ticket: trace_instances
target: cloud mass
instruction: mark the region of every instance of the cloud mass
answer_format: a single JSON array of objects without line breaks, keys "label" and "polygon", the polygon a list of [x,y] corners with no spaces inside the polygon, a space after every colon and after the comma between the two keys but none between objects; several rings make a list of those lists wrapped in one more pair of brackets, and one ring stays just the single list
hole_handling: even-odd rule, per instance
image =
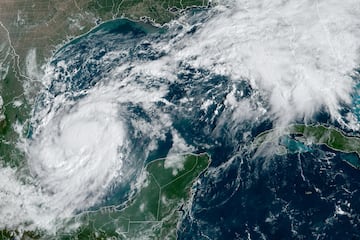
[{"label": "cloud mass", "polygon": [[[164,138],[166,132],[171,132],[173,143],[170,154],[196,149],[183,139],[179,131],[174,130],[172,112],[183,110],[166,97],[170,91],[169,86],[178,80],[179,63],[186,63],[195,69],[203,69],[230,79],[231,90],[223,99],[224,106],[217,106],[215,113],[221,115],[221,107],[232,113],[217,122],[231,122],[235,125],[245,121],[251,121],[266,114],[276,125],[285,126],[293,122],[310,120],[319,109],[325,109],[334,120],[339,119],[342,104],[351,104],[351,95],[354,89],[352,74],[359,62],[360,26],[360,2],[356,0],[339,1],[331,0],[263,0],[257,1],[238,0],[224,1],[206,13],[209,17],[203,22],[196,22],[196,31],[189,33],[195,26],[184,17],[169,24],[169,34],[152,45],[148,42],[138,46],[146,48],[139,55],[155,50],[157,56],[153,58],[136,58],[133,50],[123,49],[110,51],[95,61],[91,56],[83,56],[96,66],[105,65],[96,84],[77,94],[65,92],[66,86],[60,81],[52,85],[62,90],[55,94],[47,93],[53,80],[73,78],[79,69],[70,72],[63,78],[54,69],[59,68],[66,69],[67,65],[75,64],[70,61],[62,61],[56,66],[47,66],[44,78],[46,96],[42,107],[35,108],[33,120],[36,124],[32,139],[24,139],[23,149],[26,153],[28,170],[32,173],[27,183],[19,181],[22,175],[9,167],[0,167],[0,216],[0,227],[14,227],[22,225],[32,229],[37,227],[50,230],[56,230],[57,221],[71,217],[77,213],[92,206],[102,199],[114,182],[120,181],[123,174],[130,171],[124,168],[124,161],[128,160],[129,139],[136,136],[140,150],[147,153],[157,148],[156,140]],[[237,87],[241,81],[246,81],[266,102],[266,107],[255,108],[254,99],[241,97]],[[218,103],[207,94],[179,99],[179,105],[190,102],[196,97],[203,99],[200,109],[207,113]],[[184,87],[183,92],[189,91],[197,87],[192,83]],[[184,27],[172,35],[173,25]],[[201,86],[201,74],[197,72],[199,80]],[[150,44],[154,49],[146,49]]]}]

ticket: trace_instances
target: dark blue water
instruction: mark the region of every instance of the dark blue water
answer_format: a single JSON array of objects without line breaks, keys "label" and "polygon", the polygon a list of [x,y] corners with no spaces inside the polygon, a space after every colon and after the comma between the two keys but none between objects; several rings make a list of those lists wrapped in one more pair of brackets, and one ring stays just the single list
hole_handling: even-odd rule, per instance
[{"label": "dark blue water", "polygon": [[[164,29],[155,28],[145,24],[137,23],[126,20],[114,21],[105,23],[83,36],[62,47],[55,55],[51,64],[59,66],[56,69],[56,73],[60,73],[58,78],[54,79],[48,90],[55,95],[64,92],[69,92],[80,91],[92,87],[103,78],[105,74],[115,67],[129,61],[144,60],[155,60],[164,54],[157,51],[152,48],[150,43],[146,41],[142,41],[147,35],[152,34],[154,38],[159,38]],[[125,51],[117,53],[116,57],[112,58],[111,61],[104,64],[104,59],[107,53],[116,51],[121,49]],[[61,83],[66,83],[66,88],[60,90],[57,86]],[[58,64],[62,62],[66,62],[66,68]]]},{"label": "dark blue water", "polygon": [[353,101],[352,105],[351,110],[354,114],[359,122],[360,120],[360,69],[357,69],[354,74],[353,77],[353,78],[357,84],[356,85],[355,90],[353,94]]},{"label": "dark blue water", "polygon": [[[186,215],[179,231],[179,239],[360,239],[360,173],[343,161],[344,156],[324,147],[314,146],[311,149],[300,142],[289,138],[282,139],[282,144],[288,147],[289,153],[283,156],[271,155],[261,156],[249,148],[250,143],[259,133],[272,128],[271,117],[264,116],[239,123],[230,119],[234,110],[225,104],[226,96],[235,88],[243,94],[234,95],[238,102],[251,99],[255,109],[259,106],[267,107],[266,102],[248,83],[247,79],[240,80],[235,83],[227,76],[216,74],[209,69],[200,69],[183,62],[178,62],[176,68],[175,81],[156,77],[150,79],[143,76],[134,77],[133,81],[142,83],[149,87],[160,86],[168,86],[168,92],[164,98],[169,104],[159,101],[150,109],[129,99],[123,106],[122,118],[127,127],[132,144],[128,149],[138,161],[128,161],[123,164],[136,170],[133,178],[111,190],[102,205],[122,203],[126,198],[130,185],[145,163],[160,157],[165,157],[173,145],[172,131],[176,130],[188,145],[193,146],[197,152],[207,151],[212,156],[212,164],[209,172],[201,177],[202,184],[196,186],[196,192],[191,212]],[[169,53],[157,46],[176,37],[178,32],[184,31],[181,26],[168,29],[157,29],[148,25],[131,22],[127,20],[117,20],[103,25],[84,36],[70,43],[57,52],[52,62],[57,72],[61,73],[58,78],[54,78],[48,90],[52,95],[64,94],[72,100],[82,97],[78,93],[91,88],[108,78],[109,71],[118,66],[129,63],[140,64],[165,57]],[[151,137],[138,133],[131,120],[140,120],[151,124],[162,114],[168,114],[171,118],[172,124],[171,128],[163,128],[164,138],[157,140],[157,146],[146,158],[141,152],[150,146]],[[121,76],[128,76],[133,69],[129,67],[111,81],[122,81]],[[317,117],[323,122],[329,122],[328,115],[324,112]],[[109,52],[117,52],[110,61],[103,60]],[[338,207],[349,214],[342,215],[335,212]],[[206,109],[201,108],[202,104],[208,100],[212,100]],[[185,34],[191,35],[198,30],[194,28]],[[58,63],[62,61],[66,62],[66,69]],[[65,83],[65,89],[59,86]]]}]

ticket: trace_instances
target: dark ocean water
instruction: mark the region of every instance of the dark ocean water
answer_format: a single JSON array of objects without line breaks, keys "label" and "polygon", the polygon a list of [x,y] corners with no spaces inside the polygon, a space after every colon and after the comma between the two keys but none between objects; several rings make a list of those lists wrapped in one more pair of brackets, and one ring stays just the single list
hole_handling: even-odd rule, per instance
[{"label": "dark ocean water", "polygon": [[[140,171],[144,163],[168,154],[174,141],[171,129],[164,128],[165,138],[158,139],[156,148],[145,157],[142,152],[151,140],[149,136],[135,134],[136,128],[132,120],[142,120],[150,123],[163,114],[171,115],[172,128],[176,130],[189,146],[193,146],[196,152],[208,152],[212,159],[212,164],[208,172],[201,177],[201,184],[196,184],[195,196],[190,211],[184,218],[179,231],[179,239],[360,239],[360,173],[344,162],[344,158],[357,158],[357,156],[336,153],[325,147],[317,146],[306,146],[290,139],[283,139],[283,144],[288,145],[289,153],[284,155],[262,154],[250,148],[250,143],[259,133],[272,128],[271,118],[267,116],[245,120],[240,123],[232,121],[230,117],[234,110],[225,104],[226,96],[235,88],[242,94],[235,95],[238,101],[251,99],[254,107],[262,106],[267,107],[265,100],[253,90],[246,79],[234,82],[227,76],[217,74],[208,69],[198,69],[184,62],[177,62],[175,80],[138,75],[134,76],[133,81],[151,86],[167,86],[168,91],[164,98],[169,104],[159,101],[150,109],[130,99],[122,104],[124,109],[122,116],[130,134],[132,143],[129,147],[139,160],[125,164]],[[120,81],[131,73],[133,66],[157,60],[167,56],[168,51],[161,48],[162,43],[170,41],[185,30],[180,26],[158,29],[145,24],[132,22],[127,20],[117,20],[103,24],[88,34],[66,45],[55,54],[52,63],[59,75],[53,79],[47,91],[55,96],[61,94],[66,95],[68,100],[76,100],[86,95],[84,90],[92,88],[103,81]],[[126,183],[122,183],[110,191],[109,195],[101,205],[120,204],[125,200],[130,187],[130,182],[135,180],[136,175]],[[112,69],[123,65],[127,67],[116,76],[108,76]],[[329,117],[325,114],[318,117],[323,122],[327,122]],[[208,99],[209,103],[205,109],[201,107]],[[191,35],[197,28],[193,29],[184,35]],[[112,52],[111,58],[105,58]],[[63,61],[64,65],[58,64]]]}]

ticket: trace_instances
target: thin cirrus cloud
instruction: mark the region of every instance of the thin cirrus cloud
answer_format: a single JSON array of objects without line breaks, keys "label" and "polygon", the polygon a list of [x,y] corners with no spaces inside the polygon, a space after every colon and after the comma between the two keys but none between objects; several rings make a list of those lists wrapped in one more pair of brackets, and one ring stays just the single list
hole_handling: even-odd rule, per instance
[{"label": "thin cirrus cloud", "polygon": [[[357,0],[339,1],[332,0],[320,1],[295,0],[287,1],[239,1],[224,1],[210,12],[211,17],[205,22],[198,25],[197,31],[190,35],[180,33],[175,41],[159,41],[153,45],[166,52],[165,56],[153,61],[139,61],[132,64],[126,63],[110,71],[104,77],[106,84],[99,84],[86,92],[86,96],[74,103],[60,95],[47,99],[50,107],[37,112],[38,125],[32,140],[24,144],[28,159],[28,164],[33,176],[28,184],[21,183],[16,171],[7,167],[0,168],[0,215],[5,217],[0,219],[0,227],[15,227],[27,223],[27,228],[41,228],[54,230],[58,221],[73,216],[75,212],[90,207],[100,200],[114,181],[119,180],[126,171],[123,167],[123,162],[128,156],[118,150],[128,145],[129,131],[121,115],[128,114],[118,106],[128,103],[138,104],[149,113],[153,113],[157,117],[152,123],[135,119],[128,120],[136,130],[132,134],[145,135],[152,139],[162,138],[165,128],[172,129],[172,118],[157,109],[154,103],[159,102],[171,105],[165,98],[169,83],[176,79],[176,67],[178,62],[187,62],[195,67],[204,68],[219,74],[229,76],[234,82],[245,79],[249,82],[252,88],[263,94],[269,105],[268,109],[254,110],[250,99],[237,101],[230,93],[226,100],[226,108],[238,108],[242,111],[232,111],[235,115],[247,114],[247,110],[252,111],[248,117],[231,116],[232,121],[236,124],[236,119],[256,118],[258,114],[269,114],[278,125],[286,125],[298,119],[304,120],[311,119],[314,113],[324,107],[334,119],[339,118],[339,110],[342,103],[350,103],[354,85],[351,76],[353,70],[358,64],[358,49],[360,37],[360,4]],[[155,78],[167,79],[153,87],[146,85],[146,80]],[[178,138],[179,150],[173,147],[174,154],[188,147],[179,134]],[[56,73],[49,66],[44,78],[52,79]],[[156,148],[156,143],[150,143],[146,152]],[[142,76],[145,83],[136,83],[135,78]],[[131,69],[128,75],[122,73]]]},{"label": "thin cirrus cloud", "polygon": [[360,3],[355,0],[343,1],[325,0],[310,1],[306,0],[298,1],[253,1],[239,0],[234,2],[228,1],[228,7],[218,6],[220,13],[204,24],[196,34],[190,38],[182,50],[175,53],[177,60],[186,59],[195,66],[207,68],[222,74],[231,76],[233,80],[244,78],[249,80],[253,88],[259,89],[267,96],[270,106],[270,113],[275,117],[277,124],[285,125],[297,119],[308,120],[323,107],[329,112],[334,119],[339,118],[339,111],[341,103],[350,104],[354,84],[351,77],[354,68],[358,67],[358,52],[360,36]]}]

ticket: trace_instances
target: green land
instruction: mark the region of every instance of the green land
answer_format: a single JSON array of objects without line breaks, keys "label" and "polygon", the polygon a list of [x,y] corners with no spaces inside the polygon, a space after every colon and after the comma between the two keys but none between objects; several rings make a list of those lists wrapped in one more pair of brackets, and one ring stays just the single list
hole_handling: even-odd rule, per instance
[{"label": "green land", "polygon": [[[296,139],[301,141],[309,145],[314,144],[324,145],[333,150],[346,153],[356,153],[360,158],[360,138],[355,136],[348,136],[340,130],[330,126],[320,125],[311,125],[297,124],[281,129],[273,129],[262,133],[258,135],[254,141],[254,147],[257,147],[264,143],[269,142],[274,139],[279,137],[279,133],[283,135],[296,135]],[[355,168],[360,170],[360,162],[359,158],[355,159],[353,158],[350,160],[346,160],[346,162]]]},{"label": "green land", "polygon": [[[73,39],[88,32],[101,23],[118,18],[128,18],[135,21],[144,21],[162,25],[180,16],[184,10],[191,8],[205,8],[210,6],[210,0],[0,0],[0,164],[17,168],[23,167],[25,162],[24,154],[16,148],[20,134],[25,135],[29,132],[27,127],[36,95],[42,86],[41,79],[44,70],[40,68],[46,63],[56,50]],[[210,160],[207,155],[187,155],[183,170],[174,175],[170,175],[170,169],[164,168],[164,159],[149,164],[146,168],[148,185],[142,188],[134,198],[124,208],[116,207],[107,207],[95,212],[89,212],[76,219],[84,224],[78,232],[62,236],[63,239],[104,239],[104,235],[130,238],[135,238],[143,229],[150,232],[156,239],[175,238],[177,225],[181,214],[177,210],[182,205],[187,206],[190,196],[190,189],[198,175],[207,168]],[[21,239],[49,239],[54,238],[41,231],[23,232]],[[16,230],[0,230],[0,239],[15,239],[20,233]],[[139,209],[140,204],[145,204],[143,210]],[[18,126],[25,126],[21,133]]]},{"label": "green land", "polygon": [[[112,238],[117,239],[177,239],[177,227],[183,214],[188,210],[192,195],[191,190],[195,182],[198,178],[208,167],[210,163],[210,157],[206,154],[189,154],[178,157],[182,163],[182,167],[178,169],[166,166],[166,159],[161,159],[155,160],[146,165],[144,169],[144,177],[141,186],[135,195],[125,204],[121,206],[112,206],[104,207],[96,211],[86,212],[69,221],[67,224],[80,223],[81,227],[74,232],[68,233],[63,233],[59,232],[57,236],[48,236],[40,232],[27,232],[23,235],[23,239],[106,239]],[[1,231],[0,235],[6,239],[15,233],[10,231]]]},{"label": "green land", "polygon": [[[164,24],[181,15],[185,9],[194,8],[204,8],[210,5],[210,0],[0,0],[0,93],[3,103],[0,107],[0,163],[15,167],[21,167],[24,161],[22,154],[14,148],[19,138],[19,132],[15,130],[17,125],[25,125],[31,115],[31,111],[35,98],[42,86],[41,79],[43,72],[41,68],[49,59],[56,50],[73,39],[91,30],[99,24],[109,20],[120,18],[127,18],[137,21],[150,21],[155,24]],[[22,134],[26,134],[26,128]]]}]

